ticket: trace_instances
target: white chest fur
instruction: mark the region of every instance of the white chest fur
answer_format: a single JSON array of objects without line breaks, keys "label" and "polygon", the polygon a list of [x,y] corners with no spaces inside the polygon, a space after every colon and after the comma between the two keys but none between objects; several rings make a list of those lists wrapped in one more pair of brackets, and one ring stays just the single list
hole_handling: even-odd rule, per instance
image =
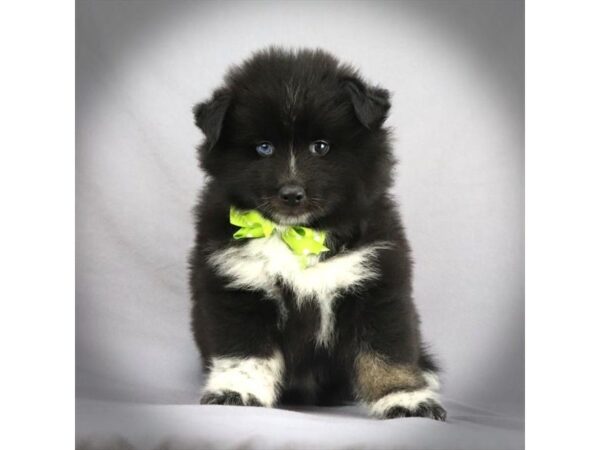
[{"label": "white chest fur", "polygon": [[334,327],[332,312],[333,302],[342,292],[360,287],[366,281],[376,278],[378,274],[373,263],[378,250],[389,247],[387,243],[381,242],[343,253],[321,262],[316,261],[307,268],[302,268],[297,258],[276,234],[268,238],[252,239],[240,246],[233,246],[214,252],[209,259],[209,263],[222,275],[229,279],[228,287],[260,291],[273,300],[280,300],[278,282],[283,283],[293,292],[299,305],[305,301],[315,301],[319,305],[321,316],[321,323],[317,338],[317,344],[327,346],[331,339]]}]

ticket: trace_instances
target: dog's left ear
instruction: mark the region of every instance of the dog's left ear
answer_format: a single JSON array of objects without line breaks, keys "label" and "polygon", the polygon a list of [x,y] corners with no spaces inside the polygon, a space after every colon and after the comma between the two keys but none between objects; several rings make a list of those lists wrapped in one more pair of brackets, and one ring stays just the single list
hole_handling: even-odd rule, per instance
[{"label": "dog's left ear", "polygon": [[358,78],[349,78],[344,81],[344,88],[349,94],[357,117],[362,124],[368,129],[376,129],[382,125],[386,118],[391,105],[389,100],[390,96],[389,91],[382,88],[370,86]]},{"label": "dog's left ear", "polygon": [[218,142],[225,117],[231,101],[231,94],[225,89],[220,89],[215,92],[210,100],[194,106],[193,111],[195,123],[202,131],[206,137],[207,148],[210,149]]}]

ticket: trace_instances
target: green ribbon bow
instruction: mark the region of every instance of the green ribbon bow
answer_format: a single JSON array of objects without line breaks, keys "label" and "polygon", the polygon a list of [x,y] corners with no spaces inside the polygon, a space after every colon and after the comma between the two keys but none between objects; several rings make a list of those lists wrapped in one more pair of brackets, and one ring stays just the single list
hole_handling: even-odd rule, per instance
[{"label": "green ribbon bow", "polygon": [[311,228],[299,226],[289,226],[285,227],[279,226],[264,217],[256,210],[241,211],[231,206],[230,211],[230,223],[240,228],[233,235],[233,239],[258,238],[269,237],[275,232],[279,233],[280,237],[295,255],[297,255],[303,268],[308,265],[308,256],[313,255],[318,255],[329,250],[324,244],[326,237],[326,232],[315,230]]}]

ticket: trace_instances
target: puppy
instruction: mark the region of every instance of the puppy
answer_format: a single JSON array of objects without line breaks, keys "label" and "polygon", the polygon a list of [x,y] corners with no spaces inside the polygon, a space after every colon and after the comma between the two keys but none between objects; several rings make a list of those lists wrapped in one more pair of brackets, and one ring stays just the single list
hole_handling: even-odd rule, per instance
[{"label": "puppy", "polygon": [[390,107],[389,91],[367,84],[355,70],[322,50],[290,51],[270,47],[228,71],[223,86],[217,89],[209,100],[194,107],[195,122],[206,138],[198,149],[200,165],[207,175],[207,182],[196,210],[196,241],[190,259],[190,282],[193,302],[192,329],[203,361],[207,379],[200,403],[273,407],[282,403],[328,405],[357,400],[367,405],[372,415],[379,418],[424,417],[445,421],[446,413],[438,400],[437,366],[423,346],[411,290],[411,256],[398,211],[388,193],[394,161],[387,131],[383,126]]}]

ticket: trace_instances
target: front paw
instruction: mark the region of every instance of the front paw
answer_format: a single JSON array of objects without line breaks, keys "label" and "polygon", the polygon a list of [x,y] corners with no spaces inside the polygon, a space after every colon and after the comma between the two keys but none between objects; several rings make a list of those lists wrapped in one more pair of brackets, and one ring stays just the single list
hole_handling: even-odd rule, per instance
[{"label": "front paw", "polygon": [[423,389],[414,391],[399,391],[393,392],[384,396],[378,400],[370,404],[371,415],[381,419],[388,419],[406,417],[421,417],[441,421],[446,421],[447,413],[437,400],[436,394],[429,389]]},{"label": "front paw", "polygon": [[211,405],[226,405],[249,406],[264,406],[253,394],[247,394],[243,396],[239,393],[231,390],[225,390],[221,391],[208,391],[203,394],[200,400],[200,404]]},{"label": "front paw", "polygon": [[430,401],[420,403],[416,407],[411,409],[398,405],[392,406],[383,411],[382,418],[387,419],[407,417],[418,417],[427,418],[440,421],[446,421],[447,414],[445,409],[438,403],[434,400],[428,400]]}]

